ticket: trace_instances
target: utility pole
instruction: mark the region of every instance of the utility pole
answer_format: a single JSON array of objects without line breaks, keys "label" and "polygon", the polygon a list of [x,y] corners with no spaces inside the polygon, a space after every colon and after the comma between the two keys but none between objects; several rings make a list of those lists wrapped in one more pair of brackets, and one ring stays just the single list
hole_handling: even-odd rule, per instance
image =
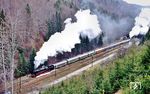
[{"label": "utility pole", "polygon": [[21,87],[22,89],[21,84],[22,84],[21,81],[21,77],[18,79],[20,79],[19,88],[19,93],[21,94]]},{"label": "utility pole", "polygon": [[[22,82],[21,81],[21,77],[19,77],[19,94],[21,94],[21,93],[22,85],[21,87]],[[19,69],[20,75],[22,73]]]},{"label": "utility pole", "polygon": [[93,54],[92,56],[92,68],[93,66]]},{"label": "utility pole", "polygon": [[55,78],[56,76],[56,67],[55,69]]}]

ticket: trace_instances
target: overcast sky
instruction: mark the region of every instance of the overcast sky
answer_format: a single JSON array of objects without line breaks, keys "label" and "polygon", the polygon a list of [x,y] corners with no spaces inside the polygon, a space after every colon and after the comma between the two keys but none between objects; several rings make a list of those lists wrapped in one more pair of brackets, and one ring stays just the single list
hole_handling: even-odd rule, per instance
[{"label": "overcast sky", "polygon": [[124,1],[128,2],[127,3],[140,5],[143,6],[150,6],[150,0],[122,0]]}]

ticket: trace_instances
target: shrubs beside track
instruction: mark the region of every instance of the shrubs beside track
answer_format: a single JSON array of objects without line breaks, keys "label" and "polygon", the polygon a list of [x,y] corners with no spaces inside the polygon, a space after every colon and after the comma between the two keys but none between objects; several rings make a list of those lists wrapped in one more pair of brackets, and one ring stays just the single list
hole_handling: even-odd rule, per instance
[{"label": "shrubs beside track", "polygon": [[[98,66],[78,76],[74,77],[48,89],[45,91],[41,93],[44,94],[112,94],[118,91],[118,90],[122,92],[122,94],[149,94],[150,87],[150,45],[148,41],[142,46],[137,47],[135,46],[132,47],[128,50],[126,55],[113,61],[110,65],[102,67]],[[135,89],[131,89],[130,86],[130,82],[140,82],[141,84],[141,88]]]}]

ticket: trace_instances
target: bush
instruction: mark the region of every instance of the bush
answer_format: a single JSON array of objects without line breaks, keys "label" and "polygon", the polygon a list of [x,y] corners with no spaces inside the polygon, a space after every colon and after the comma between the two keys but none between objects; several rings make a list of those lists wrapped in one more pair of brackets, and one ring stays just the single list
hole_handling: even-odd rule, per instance
[{"label": "bush", "polygon": [[18,65],[16,69],[15,70],[15,76],[16,78],[27,75],[28,74],[33,72],[34,68],[34,58],[36,55],[36,53],[34,49],[33,49],[31,53],[29,62],[27,62],[25,58],[23,49],[22,48],[18,48],[19,56]]}]

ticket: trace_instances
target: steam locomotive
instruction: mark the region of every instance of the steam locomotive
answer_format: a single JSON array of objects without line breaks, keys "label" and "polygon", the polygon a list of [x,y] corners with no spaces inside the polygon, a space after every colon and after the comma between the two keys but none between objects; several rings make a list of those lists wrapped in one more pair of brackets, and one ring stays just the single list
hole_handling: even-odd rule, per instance
[{"label": "steam locomotive", "polygon": [[131,40],[128,39],[114,44],[112,44],[109,46],[108,46],[94,50],[83,54],[79,55],[75,57],[64,60],[55,64],[51,64],[49,65],[47,61],[43,63],[45,64],[41,66],[43,67],[40,67],[36,69],[35,68],[31,74],[31,77],[35,77],[43,73],[51,71],[55,69],[58,69],[65,66],[76,62],[84,59],[88,57],[93,57],[94,59],[94,54],[95,56],[98,52],[99,53],[103,51],[110,50],[110,49],[118,46],[122,44],[127,43]]},{"label": "steam locomotive", "polygon": [[[81,55],[79,55],[78,56],[68,59],[64,60],[55,64],[49,64],[51,65],[45,64],[41,67],[34,70],[33,71],[31,75],[33,77],[35,77],[43,73],[51,71],[55,69],[58,69],[65,66],[76,62],[80,60],[82,60],[86,58],[94,55],[95,54],[96,54],[95,50]],[[47,63],[47,61],[44,62]]]}]

